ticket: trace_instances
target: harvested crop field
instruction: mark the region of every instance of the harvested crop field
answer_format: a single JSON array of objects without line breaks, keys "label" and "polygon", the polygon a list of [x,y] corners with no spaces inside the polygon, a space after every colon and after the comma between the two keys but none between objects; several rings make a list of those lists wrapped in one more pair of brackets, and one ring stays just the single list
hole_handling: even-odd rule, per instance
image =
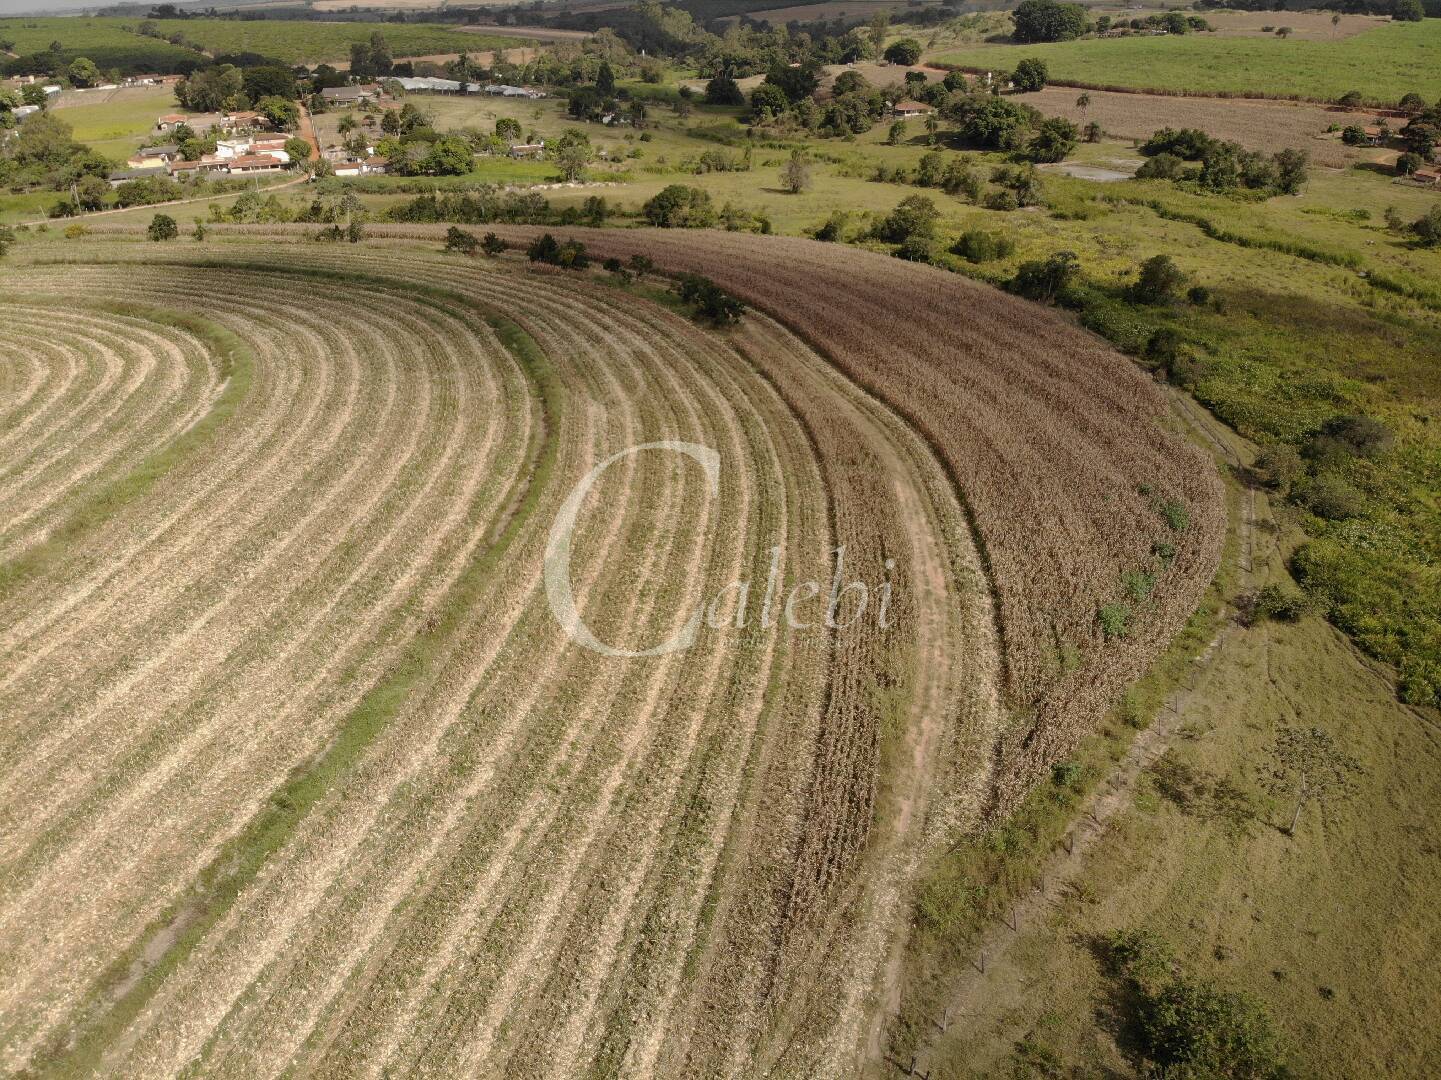
[{"label": "harvested crop field", "polygon": [[1329,125],[1374,124],[1376,114],[1314,104],[1235,98],[1182,97],[1092,90],[1084,110],[1075,104],[1083,91],[1070,87],[1053,86],[1016,97],[1047,115],[1064,117],[1078,124],[1097,121],[1109,136],[1144,140],[1159,128],[1198,128],[1217,138],[1238,142],[1249,149],[1268,152],[1287,147],[1305,150],[1317,164],[1341,168],[1363,157],[1359,151],[1342,143],[1336,133],[1326,133]]},{"label": "harvested crop field", "polygon": [[[3,301],[0,374],[8,526],[0,554],[0,950],[0,1057],[8,1071],[172,1075],[841,1075],[856,1070],[907,918],[908,878],[923,850],[1008,806],[1180,626],[1211,576],[1223,526],[1218,479],[1169,426],[1161,397],[1126,361],[1043,310],[936,271],[825,245],[722,234],[584,233],[596,254],[648,253],[666,270],[699,264],[757,308],[724,332],[693,323],[654,290],[504,258],[472,261],[403,238],[336,253],[278,228],[275,237],[161,248],[100,238],[25,267],[26,295]],[[807,580],[830,589],[840,547],[844,582],[869,583],[871,606],[828,626]],[[788,592],[784,620],[738,606],[750,581],[755,609],[772,573]],[[874,314],[900,291],[916,313],[886,339]],[[574,607],[556,608],[552,570],[560,552]],[[1102,632],[1100,609],[1125,610],[1124,631]],[[694,624],[689,648],[650,652]],[[568,544],[553,526],[578,513]]]}]

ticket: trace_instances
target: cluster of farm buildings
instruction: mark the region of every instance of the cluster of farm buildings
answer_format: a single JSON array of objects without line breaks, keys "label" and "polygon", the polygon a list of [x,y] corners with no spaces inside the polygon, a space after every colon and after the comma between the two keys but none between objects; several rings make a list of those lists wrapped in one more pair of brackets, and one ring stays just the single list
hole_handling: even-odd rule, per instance
[{"label": "cluster of farm buildings", "polygon": [[215,151],[193,160],[185,160],[177,143],[164,143],[140,148],[127,160],[125,169],[110,173],[109,179],[113,187],[131,180],[158,175],[181,178],[212,174],[239,175],[264,174],[280,171],[291,163],[284,135],[269,135],[270,122],[262,115],[252,111],[239,111],[222,114],[166,114],[157,118],[156,131],[172,132],[183,126],[199,134],[222,133],[227,137],[217,139]]}]

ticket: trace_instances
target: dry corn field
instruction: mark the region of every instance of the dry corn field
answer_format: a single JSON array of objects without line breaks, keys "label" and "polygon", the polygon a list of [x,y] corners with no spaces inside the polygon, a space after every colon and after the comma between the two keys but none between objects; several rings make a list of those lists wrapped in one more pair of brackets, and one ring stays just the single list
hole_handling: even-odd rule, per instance
[{"label": "dry corn field", "polygon": [[[23,294],[0,297],[0,1055],[6,1072],[37,1075],[836,1076],[855,1074],[872,1047],[908,919],[909,881],[926,850],[1005,811],[1181,627],[1214,571],[1224,526],[1220,484],[1205,458],[1172,432],[1160,394],[1126,361],[1048,312],[929,268],[805,241],[727,235],[575,230],[597,255],[647,253],[665,270],[701,269],[754,306],[737,328],[705,329],[646,289],[619,289],[604,275],[445,255],[423,228],[341,251],[277,234],[157,247],[107,236],[26,265]],[[578,505],[567,578],[586,627],[614,650],[642,653],[694,624],[690,648],[636,657],[584,647],[560,621],[548,594],[553,522]],[[828,629],[821,618],[840,547],[846,582],[868,583],[871,607]],[[797,622],[757,613],[771,576],[800,601]],[[683,455],[633,447],[695,443],[716,452],[714,476]],[[1097,613],[1122,605],[1125,635],[1103,634]]]}]

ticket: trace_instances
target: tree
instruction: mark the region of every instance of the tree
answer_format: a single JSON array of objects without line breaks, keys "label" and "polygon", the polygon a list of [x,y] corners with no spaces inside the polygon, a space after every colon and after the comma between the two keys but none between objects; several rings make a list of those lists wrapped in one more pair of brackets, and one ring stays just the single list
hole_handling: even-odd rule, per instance
[{"label": "tree", "polygon": [[294,165],[302,165],[310,159],[311,151],[311,144],[303,138],[291,137],[286,140],[284,148]]},{"label": "tree", "polygon": [[1053,302],[1071,283],[1080,269],[1077,257],[1073,252],[1061,251],[1044,260],[1029,261],[1021,264],[1011,284],[1012,290],[1023,297],[1045,303]]},{"label": "tree", "polygon": [[148,238],[152,241],[169,241],[178,237],[178,227],[174,218],[165,214],[156,214],[152,219],[147,231]]},{"label": "tree", "polygon": [[1420,0],[1395,0],[1392,12],[1392,18],[1397,21],[1421,22],[1424,18],[1426,13]]},{"label": "tree", "polygon": [[353,114],[346,113],[339,122],[337,130],[342,139],[346,138],[358,127],[358,122]]},{"label": "tree", "polygon": [[703,228],[715,225],[716,215],[709,193],[705,189],[672,183],[645,203],[642,208],[642,216],[653,226],[667,228]]},{"label": "tree", "polygon": [[87,175],[75,183],[74,190],[75,199],[81,209],[87,211],[95,211],[101,209],[106,205],[110,192],[110,186],[105,179],[94,175]]},{"label": "tree", "polygon": [[1095,121],[1091,121],[1085,125],[1083,133],[1084,140],[1088,143],[1098,143],[1101,139],[1104,133],[1101,124]]},{"label": "tree", "polygon": [[295,101],[276,96],[264,97],[256,103],[256,110],[279,130],[286,131],[294,130],[299,122],[299,110]]},{"label": "tree", "polygon": [[423,161],[423,172],[427,175],[443,176],[450,175],[465,175],[472,171],[474,160],[470,144],[464,139],[457,136],[443,136],[430,144],[430,148]]},{"label": "tree", "polygon": [[510,142],[519,142],[522,138],[522,126],[517,119],[509,117],[500,117],[495,124],[495,133],[497,137]]},{"label": "tree", "polygon": [[614,96],[616,87],[614,74],[608,62],[602,61],[598,69],[595,86],[597,91],[602,97],[609,98]]},{"label": "tree", "polygon": [[444,248],[445,251],[452,251],[469,256],[474,256],[480,247],[480,242],[474,234],[456,226],[452,226],[447,230]]},{"label": "tree", "polygon": [[762,83],[752,92],[750,100],[750,119],[753,124],[764,123],[777,118],[786,112],[791,102],[781,87],[768,83]]},{"label": "tree", "polygon": [[772,64],[767,71],[764,84],[777,87],[782,91],[789,103],[795,103],[812,98],[819,86],[819,64],[812,60],[793,67],[779,61]]},{"label": "tree", "polygon": [[803,149],[796,148],[792,153],[786,164],[782,169],[780,178],[782,186],[786,191],[792,194],[800,194],[809,188],[811,184],[810,168]]},{"label": "tree", "polygon": [[934,235],[939,213],[932,199],[926,196],[913,195],[905,198],[874,228],[877,238],[890,243],[903,244],[913,238],[931,239]]},{"label": "tree", "polygon": [[1413,222],[1410,228],[1420,245],[1424,247],[1436,247],[1441,246],[1441,204],[1433,204],[1427,214]]},{"label": "tree", "polygon": [[1014,25],[1014,39],[1020,43],[1035,43],[1071,40],[1082,36],[1090,26],[1086,10],[1077,3],[1060,3],[1055,0],[1023,0],[1012,13]]},{"label": "tree", "polygon": [[1139,303],[1158,304],[1172,302],[1187,279],[1169,255],[1159,254],[1145,261],[1140,268],[1138,279],[1130,289],[1131,297]]},{"label": "tree", "polygon": [[245,69],[242,76],[243,91],[253,102],[268,97],[276,97],[292,100],[299,98],[299,85],[292,70],[276,65],[264,65]]},{"label": "tree", "polygon": [[547,146],[546,153],[561,172],[564,179],[568,182],[573,182],[583,178],[585,170],[593,158],[592,146],[587,136],[580,130],[572,128],[566,130],[559,139]]},{"label": "tree", "polygon": [[183,107],[199,112],[219,112],[231,99],[244,96],[242,71],[232,65],[226,64],[196,72],[178,81],[175,92],[178,101]]},{"label": "tree", "polygon": [[727,75],[717,75],[707,82],[704,94],[704,102],[709,105],[736,106],[745,105],[745,97],[736,81]]},{"label": "tree", "polygon": [[1026,153],[1030,160],[1041,163],[1052,163],[1061,161],[1076,148],[1079,132],[1076,126],[1064,118],[1054,117],[1042,122],[1027,146]]},{"label": "tree", "polygon": [[1303,810],[1308,803],[1319,803],[1324,807],[1328,802],[1351,795],[1355,790],[1355,778],[1362,770],[1360,764],[1338,747],[1330,735],[1318,728],[1282,727],[1270,751],[1271,767],[1266,787],[1276,796],[1295,798],[1295,808],[1287,833],[1293,836]]},{"label": "tree", "polygon": [[1083,120],[1091,103],[1091,98],[1089,92],[1083,92],[1076,98],[1075,105],[1080,112]]},{"label": "tree", "polygon": [[1424,162],[1420,155],[1413,152],[1406,152],[1399,155],[1395,163],[1396,175],[1405,176],[1413,175]]},{"label": "tree", "polygon": [[697,315],[719,325],[727,325],[737,323],[744,313],[744,305],[739,299],[727,293],[709,279],[693,273],[688,273],[681,276],[674,289],[682,301],[691,306]]},{"label": "tree", "polygon": [[483,238],[481,244],[482,251],[489,257],[494,257],[504,251],[506,247],[505,242],[499,238],[497,234],[493,232],[487,232]]},{"label": "tree", "polygon": [[888,145],[898,145],[903,139],[906,133],[906,123],[900,119],[892,123],[888,130],[886,141]]},{"label": "tree", "polygon": [[386,39],[380,32],[376,31],[372,33],[369,44],[368,57],[370,72],[374,75],[383,77],[390,74],[393,68],[393,53]]},{"label": "tree", "polygon": [[95,63],[86,57],[78,57],[70,64],[67,70],[67,75],[72,85],[82,88],[92,87],[100,81],[100,72]]},{"label": "tree", "polygon": [[913,38],[903,38],[892,43],[884,50],[883,57],[889,63],[905,66],[915,65],[919,61],[922,51],[922,47],[919,41]]},{"label": "tree", "polygon": [[1038,58],[1023,58],[1018,64],[1012,76],[1012,83],[1018,91],[1027,92],[1039,91],[1046,86],[1048,77],[1048,70],[1044,61]]},{"label": "tree", "polygon": [[1273,157],[1275,168],[1275,187],[1284,194],[1297,195],[1309,178],[1308,167],[1308,154],[1303,150],[1288,148],[1276,153]]},{"label": "tree", "polygon": [[359,79],[374,77],[376,73],[369,44],[359,42],[355,42],[350,45],[350,61],[349,70],[352,77]]},{"label": "tree", "polygon": [[884,50],[890,20],[889,13],[885,11],[878,11],[872,18],[869,25],[869,32],[873,55],[880,56]]}]

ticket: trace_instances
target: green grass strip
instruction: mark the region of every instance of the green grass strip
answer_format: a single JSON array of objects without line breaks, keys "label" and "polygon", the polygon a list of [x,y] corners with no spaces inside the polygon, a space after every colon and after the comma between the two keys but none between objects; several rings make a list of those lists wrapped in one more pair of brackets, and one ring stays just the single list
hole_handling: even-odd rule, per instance
[{"label": "green grass strip", "polygon": [[[299,765],[242,831],[230,839],[184,897],[176,902],[99,978],[75,1026],[79,1033],[37,1055],[35,1071],[49,1076],[85,1076],[105,1072],[105,1053],[144,1009],[169,974],[181,964],[276,852],[288,842],[311,809],[354,768],[418,685],[433,669],[447,639],[454,634],[489,582],[491,575],[538,504],[559,453],[553,433],[560,414],[562,390],[542,349],[518,323],[482,308],[472,297],[381,276],[308,268],[285,270],[285,276],[312,277],[398,287],[441,306],[477,309],[535,387],[542,417],[525,492],[492,545],[475,557],[450,589],[434,618],[407,644],[392,669],[367,692],[341,724],[333,740],[313,760]],[[142,972],[136,967],[151,942],[169,936],[164,955]],[[260,263],[213,262],[205,265],[276,273],[275,267]]]},{"label": "green grass strip", "polygon": [[0,601],[12,592],[20,583],[51,568],[67,554],[77,540],[153,490],[157,483],[212,439],[221,426],[232,417],[253,386],[255,356],[239,336],[205,319],[187,314],[135,304],[116,302],[90,305],[115,314],[183,330],[202,340],[220,360],[219,374],[226,384],[209,411],[188,429],[157,450],[127,474],[105,484],[90,495],[45,540],[0,565]]}]

